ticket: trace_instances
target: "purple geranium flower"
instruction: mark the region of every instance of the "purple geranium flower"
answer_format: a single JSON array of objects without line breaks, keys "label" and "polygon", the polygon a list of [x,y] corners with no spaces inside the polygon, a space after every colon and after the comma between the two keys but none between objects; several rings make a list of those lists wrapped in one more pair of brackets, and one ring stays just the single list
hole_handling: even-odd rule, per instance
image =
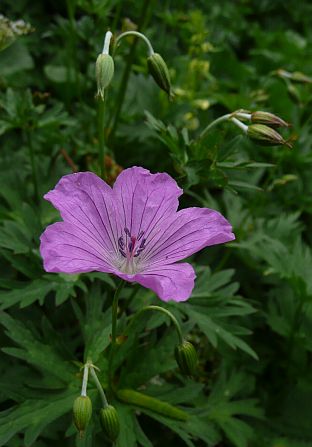
[{"label": "purple geranium flower", "polygon": [[42,233],[40,250],[44,261],[44,267],[47,272],[80,273],[94,271],[112,273],[129,282],[136,282],[152,290],[163,300],[184,301],[190,297],[194,284],[195,274],[192,266],[187,263],[176,263],[205,247],[230,241],[235,238],[229,223],[219,212],[206,208],[189,208],[178,211],[178,198],[183,192],[169,175],[165,173],[151,174],[148,170],[138,167],[125,169],[118,177],[112,188],[92,172],[83,172],[64,176],[53,189],[43,197],[50,202],[60,211],[63,221],[52,224]]}]

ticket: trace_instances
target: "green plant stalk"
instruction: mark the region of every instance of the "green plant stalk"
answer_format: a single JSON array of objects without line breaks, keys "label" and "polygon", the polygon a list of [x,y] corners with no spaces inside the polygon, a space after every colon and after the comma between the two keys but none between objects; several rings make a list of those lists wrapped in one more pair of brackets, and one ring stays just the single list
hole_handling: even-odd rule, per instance
[{"label": "green plant stalk", "polygon": [[[130,74],[133,61],[138,40],[138,38],[135,38],[128,53],[126,65],[123,74],[118,92],[116,103],[116,107],[111,128],[109,135],[110,144],[113,144],[114,137],[118,124],[120,115],[126,92]],[[141,28],[147,14],[149,6],[151,0],[145,0],[143,4],[140,18],[138,22],[138,27]],[[110,128],[110,125],[107,126]]]},{"label": "green plant stalk", "polygon": [[109,363],[108,368],[109,384],[112,390],[113,388],[113,359],[115,350],[116,342],[116,334],[117,320],[118,304],[119,296],[121,291],[124,286],[125,282],[124,280],[121,280],[115,292],[112,305],[112,326],[111,341],[111,345],[109,355]]},{"label": "green plant stalk", "polygon": [[[73,87],[70,85],[72,78],[71,74],[73,68],[74,76],[74,83],[79,97],[80,95],[80,87],[78,71],[77,66],[76,50],[77,42],[77,36],[75,24],[75,20],[76,0],[66,0],[67,13],[70,26],[70,35],[68,48],[67,69],[67,82],[68,86]],[[70,102],[71,93],[68,99]],[[70,87],[69,91],[72,92],[72,90]]]},{"label": "green plant stalk", "polygon": [[85,397],[86,395],[87,397],[87,389],[88,379],[89,365],[85,363],[84,368],[83,378],[81,392],[81,396]]},{"label": "green plant stalk", "polygon": [[226,114],[222,116],[211,122],[200,134],[198,138],[199,141],[203,140],[212,128],[221,123],[228,120],[232,117],[232,114]]},{"label": "green plant stalk", "polygon": [[118,44],[124,36],[125,37],[131,35],[141,38],[145,43],[148,49],[148,54],[149,56],[153,55],[154,51],[150,41],[149,40],[145,35],[139,32],[135,31],[128,31],[119,35],[117,39],[116,40],[116,49]]},{"label": "green plant stalk", "polygon": [[185,421],[188,419],[189,415],[184,411],[176,407],[169,404],[158,399],[130,389],[122,389],[117,391],[117,395],[118,399],[126,403],[150,410],[161,415],[169,417],[176,420]]},{"label": "green plant stalk", "polygon": [[166,309],[162,307],[154,305],[150,305],[144,307],[137,312],[133,317],[131,321],[126,330],[126,333],[128,333],[134,322],[143,312],[148,311],[156,311],[161,312],[168,316],[170,318],[174,325],[176,329],[180,343],[183,343],[184,340],[181,328],[179,323],[175,316],[169,311]]},{"label": "green plant stalk", "polygon": [[105,167],[105,137],[104,139],[105,125],[104,121],[105,117],[105,95],[102,100],[100,97],[98,104],[98,135],[99,153],[99,157],[100,175],[102,179],[105,179],[106,172]]},{"label": "green plant stalk", "polygon": [[104,408],[107,408],[109,405],[106,397],[102,386],[97,376],[93,367],[94,366],[89,365],[91,375],[94,381],[99,393],[101,397],[102,403]]},{"label": "green plant stalk", "polygon": [[31,135],[32,130],[26,129],[25,132],[26,139],[29,153],[29,157],[31,166],[33,183],[34,190],[34,194],[36,203],[39,203],[39,195],[38,180],[36,167],[34,150],[32,140],[32,133]]},{"label": "green plant stalk", "polygon": [[121,315],[125,310],[125,309],[129,307],[136,295],[141,286],[138,283],[134,285],[132,292],[128,300],[125,300],[125,301],[121,307],[120,312]]}]

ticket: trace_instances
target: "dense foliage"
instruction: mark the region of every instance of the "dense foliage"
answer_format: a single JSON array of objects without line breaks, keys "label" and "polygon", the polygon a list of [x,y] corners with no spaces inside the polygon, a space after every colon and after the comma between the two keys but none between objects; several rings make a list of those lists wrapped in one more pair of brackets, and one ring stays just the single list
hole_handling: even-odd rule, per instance
[{"label": "dense foliage", "polygon": [[[172,175],[184,190],[181,206],[203,206],[220,210],[233,225],[236,241],[204,250],[190,259],[197,272],[196,286],[189,302],[162,304],[150,290],[127,284],[121,293],[118,328],[120,337],[115,366],[116,388],[135,390],[162,401],[149,408],[141,394],[136,402],[109,395],[119,414],[121,430],[117,447],[162,446],[306,447],[312,446],[312,387],[311,364],[312,338],[312,271],[311,230],[312,198],[311,111],[312,89],[312,4],[308,1],[226,0],[222,1],[84,0],[52,1],[1,0],[2,14],[12,21],[26,20],[25,33],[10,33],[10,41],[0,53],[0,217],[1,307],[0,446],[106,446],[97,414],[102,404],[91,379],[87,391],[93,402],[94,414],[84,437],[80,438],[72,422],[72,404],[80,392],[83,364],[89,357],[100,370],[98,376],[105,390],[108,386],[108,356],[111,328],[111,302],[118,278],[97,272],[78,275],[52,274],[44,272],[39,251],[39,236],[47,225],[59,219],[58,212],[42,197],[63,175],[77,170],[99,172],[98,141],[101,131],[97,119],[95,62],[108,28],[116,35],[122,30],[137,29],[145,34],[168,64],[174,93],[172,102],[147,73],[146,45],[131,37],[124,39],[115,55],[115,71],[105,102],[106,179],[112,183],[122,168],[135,165]],[[290,132],[298,138],[293,146],[263,147],[248,139],[231,123],[222,123],[200,140],[200,132],[214,119],[238,109],[271,111],[294,125]],[[134,313],[147,304],[160,304],[176,316],[186,338],[195,345],[200,359],[196,378],[183,378],[175,362],[176,332],[165,315],[151,312],[139,318],[126,330]],[[187,414],[187,420],[177,417],[178,408]],[[0,33],[9,33],[3,22]],[[287,139],[290,131],[280,131]]]}]

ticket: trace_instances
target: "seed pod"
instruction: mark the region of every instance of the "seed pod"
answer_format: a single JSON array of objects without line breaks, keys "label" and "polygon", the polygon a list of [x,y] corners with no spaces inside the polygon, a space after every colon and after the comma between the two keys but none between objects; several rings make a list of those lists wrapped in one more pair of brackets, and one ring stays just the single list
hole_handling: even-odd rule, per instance
[{"label": "seed pod", "polygon": [[114,442],[117,440],[120,430],[120,426],[118,414],[116,410],[112,405],[108,405],[107,407],[101,409],[100,412],[100,420],[102,428],[104,432],[105,436],[109,441]]},{"label": "seed pod", "polygon": [[290,127],[289,123],[288,123],[279,117],[271,113],[267,112],[260,111],[256,111],[251,114],[251,122],[257,124],[262,124],[267,125],[273,127]]},{"label": "seed pod", "polygon": [[112,57],[108,54],[101,53],[98,57],[96,63],[96,70],[97,92],[97,96],[104,100],[104,92],[110,83],[113,77],[114,73],[114,62]]},{"label": "seed pod", "polygon": [[85,430],[91,418],[92,412],[92,403],[89,397],[87,396],[80,396],[75,399],[73,406],[73,415],[74,423],[79,432],[82,434]]},{"label": "seed pod", "polygon": [[169,98],[172,98],[173,95],[171,89],[171,84],[169,72],[168,68],[164,60],[161,55],[157,53],[153,53],[152,55],[148,57],[147,61],[149,72],[154,79],[158,86],[168,94]]},{"label": "seed pod", "polygon": [[196,351],[192,343],[188,342],[189,341],[185,341],[181,344],[175,347],[175,357],[178,365],[183,375],[190,376],[194,376],[196,372],[198,359]]},{"label": "seed pod", "polygon": [[253,124],[248,126],[247,133],[248,137],[253,140],[259,144],[266,146],[285,145],[291,148],[292,146],[290,142],[285,140],[278,132],[271,128],[265,125],[261,124]]}]

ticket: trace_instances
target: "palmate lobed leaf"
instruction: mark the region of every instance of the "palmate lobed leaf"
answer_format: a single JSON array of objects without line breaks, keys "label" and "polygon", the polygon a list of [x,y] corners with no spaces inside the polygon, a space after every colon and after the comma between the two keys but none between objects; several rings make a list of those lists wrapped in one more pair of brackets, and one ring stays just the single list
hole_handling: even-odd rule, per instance
[{"label": "palmate lobed leaf", "polygon": [[6,353],[22,359],[36,367],[38,369],[49,373],[59,378],[64,383],[73,381],[75,370],[68,360],[63,359],[54,349],[51,345],[45,343],[40,339],[36,338],[33,332],[20,321],[14,319],[4,312],[0,312],[0,324],[5,327],[7,336],[20,346],[19,348],[10,347],[1,349]]},{"label": "palmate lobed leaf", "polygon": [[[19,287],[9,291],[0,291],[0,308],[4,310],[17,304],[22,308],[28,306],[37,301],[42,305],[46,297],[53,291],[55,292],[55,304],[59,305],[66,301],[68,298],[76,296],[76,287],[86,291],[86,287],[78,275],[43,275],[42,277],[29,282],[24,281],[19,283]],[[27,268],[27,260],[23,259],[21,262],[25,263]]]},{"label": "palmate lobed leaf", "polygon": [[50,398],[42,399],[28,399],[19,405],[8,410],[0,413],[0,445],[5,446],[10,439],[16,434],[26,430],[24,444],[26,447],[30,447],[36,440],[39,434],[44,430],[47,425],[72,409],[73,402],[77,394],[77,389],[69,389],[61,393],[53,393]]},{"label": "palmate lobed leaf", "polygon": [[198,277],[196,287],[189,302],[182,308],[177,308],[198,325],[201,331],[205,334],[212,345],[216,348],[220,339],[233,349],[239,349],[245,352],[254,358],[258,359],[257,353],[239,336],[251,334],[249,330],[239,324],[239,318],[256,312],[249,302],[236,295],[239,287],[239,283],[230,282],[234,274],[234,270],[226,270],[215,273],[211,273],[210,268],[200,268],[198,271]]}]

